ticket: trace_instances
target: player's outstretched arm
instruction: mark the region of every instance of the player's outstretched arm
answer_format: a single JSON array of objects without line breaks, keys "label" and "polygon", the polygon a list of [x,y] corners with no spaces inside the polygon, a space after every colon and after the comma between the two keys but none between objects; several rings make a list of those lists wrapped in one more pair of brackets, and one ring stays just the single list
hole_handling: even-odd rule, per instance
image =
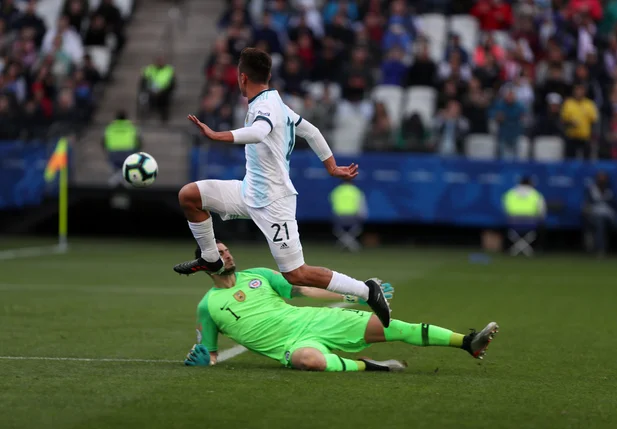
[{"label": "player's outstretched arm", "polygon": [[311,148],[323,163],[325,168],[331,176],[347,180],[355,178],[358,174],[358,165],[353,163],[348,166],[338,166],[330,148],[319,129],[303,118],[300,118],[296,128],[296,134],[306,140]]},{"label": "player's outstretched arm", "polygon": [[193,115],[189,115],[188,119],[198,127],[203,135],[212,140],[215,141],[240,144],[253,144],[261,142],[272,130],[271,125],[267,122],[259,120],[255,121],[251,126],[231,131],[226,131],[218,132],[214,131],[209,127],[198,119]]},{"label": "player's outstretched arm", "polygon": [[[365,301],[355,296],[349,295],[342,295],[322,289],[312,287],[298,286],[293,285],[291,295],[295,297],[305,297],[322,300],[333,301],[341,301],[366,305]],[[385,297],[389,300],[392,299],[394,292],[394,288],[388,283],[382,283],[381,287],[384,292]]]}]

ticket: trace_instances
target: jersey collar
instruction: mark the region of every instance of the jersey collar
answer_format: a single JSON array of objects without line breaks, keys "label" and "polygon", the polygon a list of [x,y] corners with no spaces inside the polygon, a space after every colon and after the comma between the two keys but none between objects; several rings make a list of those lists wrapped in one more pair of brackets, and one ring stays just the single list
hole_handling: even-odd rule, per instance
[{"label": "jersey collar", "polygon": [[260,92],[249,100],[248,103],[249,104],[250,104],[258,97],[264,93],[269,91],[273,91],[276,89],[272,88],[270,88],[265,90],[264,90]]}]

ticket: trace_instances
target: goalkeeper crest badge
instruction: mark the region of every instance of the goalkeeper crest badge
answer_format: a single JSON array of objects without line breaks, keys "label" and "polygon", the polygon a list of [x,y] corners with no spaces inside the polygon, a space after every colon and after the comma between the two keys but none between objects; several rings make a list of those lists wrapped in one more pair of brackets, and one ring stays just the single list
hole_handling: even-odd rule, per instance
[{"label": "goalkeeper crest badge", "polygon": [[250,280],[249,287],[253,289],[259,288],[262,284],[262,282],[261,281],[257,279]]},{"label": "goalkeeper crest badge", "polygon": [[239,302],[241,302],[245,301],[246,297],[245,293],[242,291],[238,291],[233,295],[235,299]]}]

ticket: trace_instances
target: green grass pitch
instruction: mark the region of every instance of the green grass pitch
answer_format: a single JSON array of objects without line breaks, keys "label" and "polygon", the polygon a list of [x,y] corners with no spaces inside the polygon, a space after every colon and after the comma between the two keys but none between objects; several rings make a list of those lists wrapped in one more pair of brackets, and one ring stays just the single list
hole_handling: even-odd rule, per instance
[{"label": "green grass pitch", "polygon": [[[484,361],[474,360],[463,351],[444,348],[420,348],[397,343],[374,345],[362,354],[378,359],[397,358],[410,363],[405,373],[305,373],[281,368],[278,363],[247,352],[211,368],[185,368],[181,362],[195,341],[194,316],[196,305],[210,285],[206,276],[179,277],[170,268],[193,254],[193,243],[76,241],[69,254],[0,262],[0,428],[42,428],[275,428],[614,428],[617,424],[617,320],[614,309],[617,298],[617,261],[558,255],[528,259],[498,256],[488,265],[469,264],[466,251],[407,248],[374,249],[355,255],[337,253],[330,247],[306,246],[305,255],[309,263],[324,265],[363,279],[376,275],[396,285],[392,316],[408,321],[435,324],[465,333],[494,319],[502,326]],[[265,244],[250,246],[228,243],[239,267],[274,266]],[[6,356],[89,358],[93,361],[7,360]],[[157,362],[105,362],[104,358],[161,360]],[[234,345],[223,339],[221,350]]]}]

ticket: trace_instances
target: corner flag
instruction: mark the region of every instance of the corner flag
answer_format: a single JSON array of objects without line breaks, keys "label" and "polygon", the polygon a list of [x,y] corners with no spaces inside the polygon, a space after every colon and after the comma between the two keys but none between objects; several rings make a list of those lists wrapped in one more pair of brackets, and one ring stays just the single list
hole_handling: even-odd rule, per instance
[{"label": "corner flag", "polygon": [[64,137],[60,138],[52,155],[49,160],[45,169],[44,175],[46,182],[50,182],[54,180],[58,172],[67,167],[68,163],[68,140]]}]

